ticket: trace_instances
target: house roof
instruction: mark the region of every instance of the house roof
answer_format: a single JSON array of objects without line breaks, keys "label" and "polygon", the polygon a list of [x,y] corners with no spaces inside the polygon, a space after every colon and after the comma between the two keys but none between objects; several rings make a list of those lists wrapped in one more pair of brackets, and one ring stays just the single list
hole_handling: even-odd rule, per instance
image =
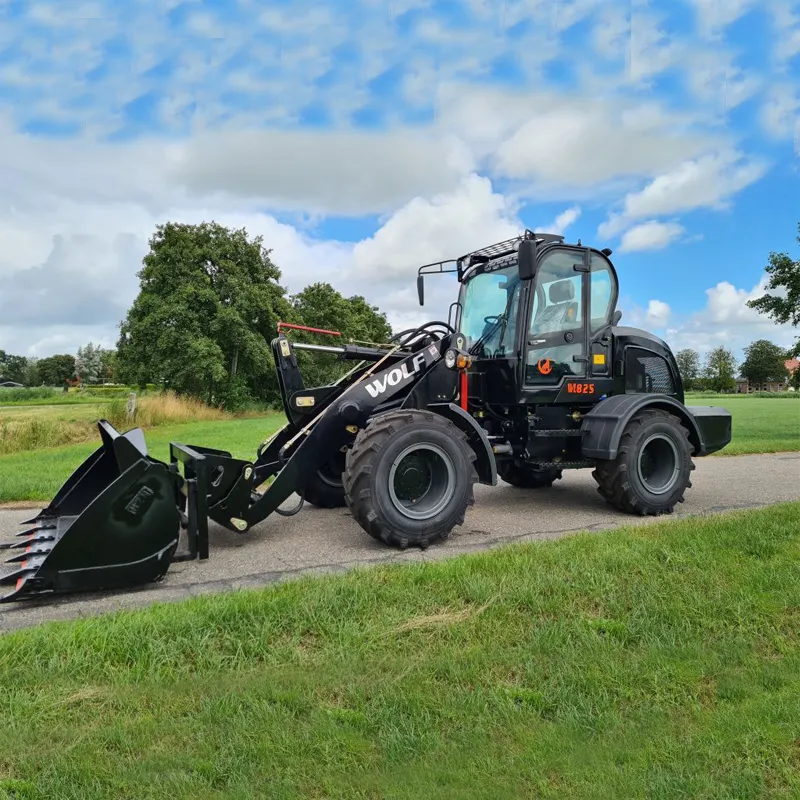
[{"label": "house roof", "polygon": [[800,362],[797,358],[793,358],[784,362],[784,365],[789,372],[792,373],[800,366]]}]

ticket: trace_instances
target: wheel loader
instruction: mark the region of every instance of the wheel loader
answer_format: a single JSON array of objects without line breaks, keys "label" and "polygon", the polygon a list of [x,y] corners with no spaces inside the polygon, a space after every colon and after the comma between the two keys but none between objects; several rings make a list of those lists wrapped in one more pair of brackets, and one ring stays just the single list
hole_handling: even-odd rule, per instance
[{"label": "wheel loader", "polygon": [[[610,250],[565,243],[564,237],[525,230],[521,235],[454,259],[420,266],[417,281],[420,305],[424,304],[425,277],[452,272],[460,288],[446,319],[396,333],[385,345],[345,341],[340,333],[280,323],[271,346],[287,422],[259,447],[253,459],[237,459],[226,451],[172,441],[168,463],[149,456],[141,429],[120,433],[104,419],[99,422],[101,445],[68,479],[47,507],[27,522],[20,541],[4,547],[19,550],[15,569],[0,579],[13,588],[4,601],[79,591],[133,587],[163,578],[172,562],[209,558],[208,519],[242,535],[271,514],[295,514],[305,502],[326,508],[346,507],[365,533],[393,547],[429,547],[463,523],[477,483],[495,486],[499,480],[523,489],[540,490],[561,478],[565,470],[590,469],[603,499],[623,513],[642,515],[670,514],[691,485],[693,460],[724,448],[731,440],[731,415],[723,407],[685,406],[682,382],[674,356],[665,342],[646,331],[619,325],[618,282]],[[298,350],[330,352],[353,365],[330,386],[306,387],[295,355]],[[330,345],[295,342],[297,328],[330,336]],[[299,498],[294,507],[282,507],[292,497]]]}]

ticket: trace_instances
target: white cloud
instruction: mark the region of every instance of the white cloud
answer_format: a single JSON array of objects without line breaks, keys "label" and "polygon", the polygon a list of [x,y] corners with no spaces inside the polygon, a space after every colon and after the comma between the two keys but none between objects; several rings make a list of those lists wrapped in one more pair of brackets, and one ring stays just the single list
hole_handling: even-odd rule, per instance
[{"label": "white cloud", "polygon": [[494,192],[490,180],[474,174],[466,178],[455,192],[437,195],[430,199],[417,197],[395,212],[373,236],[356,244],[353,251],[354,275],[367,279],[385,281],[406,281],[415,278],[417,267],[440,259],[457,258],[475,249],[519,235],[523,227],[516,217],[516,209],[505,196]]},{"label": "white cloud", "polygon": [[653,174],[671,169],[685,160],[699,157],[710,149],[721,146],[724,140],[717,134],[704,134],[693,128],[691,118],[683,114],[665,110],[655,101],[641,102],[614,97],[548,92],[515,92],[450,86],[440,93],[440,123],[446,131],[458,131],[476,158],[485,162],[497,176],[536,183],[542,195],[553,196],[552,192],[584,192],[612,181]]},{"label": "white cloud", "polygon": [[698,159],[685,161],[672,170],[657,176],[640,191],[631,193],[625,197],[622,211],[611,215],[599,228],[599,235],[608,237],[617,235],[633,222],[642,218],[674,214],[704,207],[720,210],[728,208],[730,199],[735,194],[761,178],[767,170],[767,163],[760,159],[746,159],[739,152],[725,151],[702,156]]},{"label": "white cloud", "polygon": [[685,229],[680,224],[649,221],[630,228],[623,234],[619,248],[619,252],[649,251],[662,249],[685,233]]},{"label": "white cloud", "polygon": [[773,0],[771,7],[773,15],[773,24],[775,39],[774,56],[779,65],[785,66],[800,54],[800,6],[790,0]]},{"label": "white cloud", "polygon": [[426,196],[454,189],[472,167],[470,154],[455,141],[441,136],[401,130],[380,134],[353,132],[272,131],[237,131],[208,133],[175,149],[169,175],[190,191],[208,194],[220,192],[248,199],[256,199],[277,208],[351,215],[384,213],[420,194]]},{"label": "white cloud", "polygon": [[553,223],[544,231],[546,232],[561,235],[565,232],[567,228],[574,224],[581,215],[581,209],[577,206],[572,206],[557,216]]},{"label": "white cloud", "polygon": [[671,307],[667,303],[657,300],[650,300],[646,312],[646,323],[650,328],[657,329],[663,329],[668,325],[671,314]]},{"label": "white cloud", "polygon": [[634,6],[631,11],[630,32],[630,42],[628,58],[628,78],[635,83],[647,82],[651,78],[677,65],[687,53],[687,43],[683,40],[672,36],[662,28],[663,16],[652,13],[646,6],[638,8]]},{"label": "white cloud", "polygon": [[697,16],[698,25],[701,35],[711,38],[717,37],[730,25],[758,6],[760,0],[692,0]]},{"label": "white cloud", "polygon": [[674,320],[671,327],[666,333],[666,339],[675,350],[689,347],[703,353],[719,345],[728,346],[740,360],[743,349],[756,339],[765,338],[782,347],[788,348],[797,338],[797,330],[788,325],[776,325],[766,316],[747,306],[747,302],[763,295],[766,291],[766,277],[762,279],[749,290],[738,287],[728,281],[723,281],[706,290],[706,304],[701,310]]},{"label": "white cloud", "polygon": [[788,83],[779,83],[772,86],[761,109],[761,124],[767,134],[776,139],[792,138],[800,121],[800,93],[796,87]]}]

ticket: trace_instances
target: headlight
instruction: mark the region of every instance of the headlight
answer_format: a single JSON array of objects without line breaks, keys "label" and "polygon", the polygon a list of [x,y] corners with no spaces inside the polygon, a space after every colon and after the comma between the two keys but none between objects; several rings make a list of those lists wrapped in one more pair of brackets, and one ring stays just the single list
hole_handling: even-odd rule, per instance
[{"label": "headlight", "polygon": [[456,367],[457,355],[456,351],[452,349],[448,349],[445,353],[444,359],[446,367],[450,369],[454,369]]}]

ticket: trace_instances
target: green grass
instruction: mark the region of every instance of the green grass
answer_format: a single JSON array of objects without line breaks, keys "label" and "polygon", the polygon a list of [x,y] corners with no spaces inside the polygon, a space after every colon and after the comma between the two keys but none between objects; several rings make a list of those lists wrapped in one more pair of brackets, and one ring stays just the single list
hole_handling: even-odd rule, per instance
[{"label": "green grass", "polygon": [[787,798],[800,796],[800,502],[759,511],[656,524],[532,545],[519,545],[433,564],[375,568],[98,618],[48,625],[0,637],[3,689],[0,704],[0,786],[15,798],[348,798],[663,798]]},{"label": "green grass", "polygon": [[731,443],[716,455],[722,456],[730,455],[800,450],[800,403],[789,400],[783,402],[767,397],[757,397],[745,395],[686,395],[686,405],[713,405],[727,408],[732,414],[733,437]]},{"label": "green grass", "polygon": [[[0,503],[24,500],[48,501],[72,472],[100,443],[99,434],[96,442],[0,455]],[[170,440],[228,450],[236,457],[254,459],[259,444],[285,423],[285,416],[276,414],[267,414],[261,417],[224,421],[200,422],[177,425],[164,425],[146,431],[148,452],[156,458],[168,461]]]},{"label": "green grass", "polygon": [[43,404],[23,403],[0,406],[0,422],[36,417],[46,419],[70,422],[89,420],[97,420],[103,416],[103,412],[110,405],[110,401],[100,402],[95,397],[92,402]]}]

